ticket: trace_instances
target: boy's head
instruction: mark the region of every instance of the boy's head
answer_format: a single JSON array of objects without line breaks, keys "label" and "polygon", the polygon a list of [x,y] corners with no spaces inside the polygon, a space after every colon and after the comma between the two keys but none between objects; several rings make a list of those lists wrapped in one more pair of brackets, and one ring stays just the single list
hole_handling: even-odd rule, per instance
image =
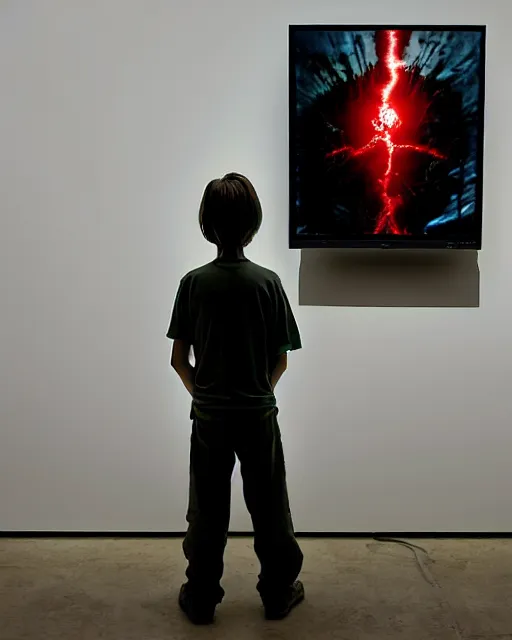
[{"label": "boy's head", "polygon": [[252,183],[245,177],[236,173],[230,173],[222,178],[211,181],[206,187],[200,207],[199,222],[204,237],[220,249],[238,249],[247,246],[252,240],[260,228],[262,220],[262,210],[260,202]]}]

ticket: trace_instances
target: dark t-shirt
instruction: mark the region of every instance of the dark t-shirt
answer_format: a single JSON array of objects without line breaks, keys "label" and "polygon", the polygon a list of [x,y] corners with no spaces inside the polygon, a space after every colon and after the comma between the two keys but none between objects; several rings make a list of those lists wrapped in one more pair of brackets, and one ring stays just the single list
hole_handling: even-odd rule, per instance
[{"label": "dark t-shirt", "polygon": [[257,409],[268,410],[276,405],[270,378],[279,354],[301,348],[300,336],[290,305],[279,278],[276,274],[246,259],[234,262],[214,261],[189,273],[181,280],[175,302],[167,338],[185,340],[193,347],[196,364],[195,391],[193,401],[195,408],[210,413],[214,411]]}]

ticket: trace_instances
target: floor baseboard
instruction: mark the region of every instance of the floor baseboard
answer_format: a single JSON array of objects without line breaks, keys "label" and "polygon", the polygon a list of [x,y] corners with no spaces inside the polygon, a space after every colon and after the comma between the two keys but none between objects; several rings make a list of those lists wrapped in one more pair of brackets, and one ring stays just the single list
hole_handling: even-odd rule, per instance
[{"label": "floor baseboard", "polygon": [[[512,532],[430,532],[297,532],[296,537],[301,538],[342,538],[346,539],[369,538],[383,538],[387,537],[415,539],[505,539],[512,538]],[[60,538],[102,538],[107,539],[112,538],[139,539],[184,538],[185,532],[122,532],[60,531],[0,531],[0,538],[23,539],[45,538],[49,539]],[[253,532],[229,532],[229,538],[253,537]]]}]

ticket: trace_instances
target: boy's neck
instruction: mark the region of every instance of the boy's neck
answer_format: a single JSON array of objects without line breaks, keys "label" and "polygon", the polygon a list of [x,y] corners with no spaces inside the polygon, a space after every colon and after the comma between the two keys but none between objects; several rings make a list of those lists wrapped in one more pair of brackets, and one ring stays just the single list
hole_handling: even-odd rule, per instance
[{"label": "boy's neck", "polygon": [[218,252],[217,259],[224,261],[234,261],[241,260],[245,259],[244,249],[241,247],[237,248],[218,248]]}]

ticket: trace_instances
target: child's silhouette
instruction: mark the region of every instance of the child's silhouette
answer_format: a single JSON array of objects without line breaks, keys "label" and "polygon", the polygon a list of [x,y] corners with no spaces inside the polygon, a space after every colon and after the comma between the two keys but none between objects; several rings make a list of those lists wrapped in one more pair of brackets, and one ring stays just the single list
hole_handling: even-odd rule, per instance
[{"label": "child's silhouette", "polygon": [[[187,583],[181,589],[180,606],[194,623],[212,623],[216,605],[222,601],[224,592],[220,584],[230,516],[231,480],[236,456],[240,459],[245,501],[253,522],[255,551],[261,564],[258,587],[268,619],[282,619],[304,598],[303,585],[297,579],[302,567],[303,555],[295,538],[288,500],[285,469],[274,388],[287,367],[287,352],[301,347],[299,332],[279,277],[274,273],[248,260],[243,253],[259,229],[262,218],[261,205],[253,186],[245,176],[233,173],[207,185],[201,205],[199,221],[204,237],[218,247],[218,257],[214,261],[187,274],[180,283],[167,336],[174,341],[171,362],[193,399],[188,520],[189,526],[183,547],[188,562]],[[194,352],[195,364],[190,363],[191,348]]]}]

